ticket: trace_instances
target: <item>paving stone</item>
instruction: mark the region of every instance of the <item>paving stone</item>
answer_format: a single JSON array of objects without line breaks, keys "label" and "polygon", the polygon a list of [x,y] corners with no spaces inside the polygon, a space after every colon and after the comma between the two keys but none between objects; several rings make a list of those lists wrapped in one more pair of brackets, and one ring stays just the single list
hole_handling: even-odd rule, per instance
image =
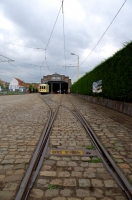
[{"label": "paving stone", "polygon": [[30,197],[37,199],[43,198],[44,196],[44,191],[39,189],[32,189],[30,193]]},{"label": "paving stone", "polygon": [[17,189],[19,185],[18,183],[6,183],[4,186],[3,191],[14,191],[14,193]]},{"label": "paving stone", "polygon": [[45,195],[45,197],[54,197],[58,195],[59,194],[59,190],[58,189],[48,190],[50,189],[46,190]]},{"label": "paving stone", "polygon": [[16,159],[15,162],[13,161],[14,163],[18,163],[16,164],[21,163],[29,163],[30,159],[26,159],[22,158],[24,159]]},{"label": "paving stone", "polygon": [[58,177],[70,177],[70,173],[65,171],[63,172],[58,172]]},{"label": "paving stone", "polygon": [[72,161],[70,161],[69,163],[68,161],[68,166],[72,167],[76,167],[77,165],[77,163]]},{"label": "paving stone", "polygon": [[106,180],[104,181],[105,187],[110,187],[108,188],[113,187],[117,187],[117,185],[114,180]]},{"label": "paving stone", "polygon": [[85,197],[84,200],[96,200],[96,198],[92,197]]},{"label": "paving stone", "polygon": [[80,160],[80,157],[76,156],[72,156],[71,159],[72,161],[76,160]]},{"label": "paving stone", "polygon": [[76,179],[64,179],[63,186],[76,186]]},{"label": "paving stone", "polygon": [[82,187],[90,187],[91,183],[90,185],[90,180],[86,179],[79,179],[79,186]]},{"label": "paving stone", "polygon": [[21,174],[24,174],[25,170],[23,169],[18,169],[20,170],[17,170],[13,173],[15,174],[19,174],[17,175]]},{"label": "paving stone", "polygon": [[127,200],[125,197],[121,196],[116,196],[115,199],[118,200]]},{"label": "paving stone", "polygon": [[13,200],[15,196],[15,192],[10,191],[6,192],[8,191],[0,191],[0,199],[3,200]]},{"label": "paving stone", "polygon": [[[93,168],[85,168],[85,171],[89,173],[92,173],[97,172],[98,168],[97,169]],[[102,169],[102,168],[101,167],[101,169]]]},{"label": "paving stone", "polygon": [[83,162],[79,165],[82,167],[88,167],[90,165],[86,162]]},{"label": "paving stone", "polygon": [[69,157],[62,157],[62,160],[66,161],[70,161],[72,159]]},{"label": "paving stone", "polygon": [[55,163],[55,161],[53,160],[46,160],[45,159],[44,164],[47,165],[53,166]]},{"label": "paving stone", "polygon": [[79,197],[83,197],[90,196],[90,192],[87,188],[87,190],[81,189],[76,189],[76,196]]},{"label": "paving stone", "polygon": [[93,187],[103,187],[104,185],[102,181],[97,179],[91,179],[91,184],[92,182]]},{"label": "paving stone", "polygon": [[90,172],[92,173],[86,172],[84,172],[83,177],[92,178],[93,178],[95,177],[95,173]]},{"label": "paving stone", "polygon": [[127,164],[118,164],[118,166],[122,169],[129,169],[131,167]]},{"label": "paving stone", "polygon": [[60,193],[62,196],[67,196],[65,197],[72,196],[73,191],[70,189],[63,189],[65,190],[61,190]]},{"label": "paving stone", "polygon": [[55,161],[61,160],[61,158],[56,156],[50,156],[51,161],[52,160],[57,160]]},{"label": "paving stone", "polygon": [[54,171],[40,171],[40,176],[46,176],[53,177],[54,176],[55,177],[56,176],[56,172]]},{"label": "paving stone", "polygon": [[105,192],[106,197],[107,196],[111,196],[109,197],[113,196],[117,196],[120,195],[120,190],[116,188],[110,189],[108,188]]},{"label": "paving stone", "polygon": [[8,160],[4,160],[0,163],[3,164],[10,164],[14,163],[15,160],[13,159],[6,159]]},{"label": "paving stone", "polygon": [[22,164],[18,164],[14,166],[14,169],[24,169],[25,168],[25,164],[23,162]]},{"label": "paving stone", "polygon": [[80,198],[76,198],[71,197],[71,198],[66,199],[68,200],[82,200]]},{"label": "paving stone", "polygon": [[45,170],[50,170],[52,167],[53,166],[43,165],[42,170],[42,171]]},{"label": "paving stone", "polygon": [[63,167],[67,166],[67,162],[65,161],[57,161],[57,166],[59,166]]},{"label": "paving stone", "polygon": [[50,181],[50,184],[53,185],[62,185],[62,183],[63,183],[61,179],[52,179],[54,180]]},{"label": "paving stone", "polygon": [[57,197],[55,198],[51,199],[53,200],[66,200],[66,198],[64,197]]},{"label": "paving stone", "polygon": [[91,161],[91,158],[89,157],[81,157],[81,160],[84,161]]},{"label": "paving stone", "polygon": [[74,167],[74,171],[82,172],[84,169],[83,167]]},{"label": "paving stone", "polygon": [[37,187],[48,187],[49,181],[48,179],[37,179]]},{"label": "paving stone", "polygon": [[91,193],[91,196],[99,198],[103,197],[103,191],[101,189],[95,188],[94,189]]},{"label": "paving stone", "polygon": [[0,175],[0,181],[5,178],[5,175]]},{"label": "paving stone", "polygon": [[10,182],[21,181],[23,176],[24,175],[13,175],[5,177],[2,181],[5,182]]},{"label": "paving stone", "polygon": [[80,172],[72,171],[72,172],[71,176],[74,177],[79,177],[77,178],[82,177],[82,172]]}]

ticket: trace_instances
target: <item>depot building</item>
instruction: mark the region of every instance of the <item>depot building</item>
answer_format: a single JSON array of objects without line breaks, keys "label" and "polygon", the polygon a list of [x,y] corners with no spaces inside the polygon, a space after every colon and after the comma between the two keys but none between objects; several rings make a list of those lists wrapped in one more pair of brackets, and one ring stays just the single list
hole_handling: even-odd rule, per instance
[{"label": "depot building", "polygon": [[45,83],[49,85],[49,92],[52,93],[62,93],[60,94],[68,93],[70,92],[71,80],[68,76],[66,76],[55,73],[55,74],[44,76],[43,77],[41,80],[41,83]]}]

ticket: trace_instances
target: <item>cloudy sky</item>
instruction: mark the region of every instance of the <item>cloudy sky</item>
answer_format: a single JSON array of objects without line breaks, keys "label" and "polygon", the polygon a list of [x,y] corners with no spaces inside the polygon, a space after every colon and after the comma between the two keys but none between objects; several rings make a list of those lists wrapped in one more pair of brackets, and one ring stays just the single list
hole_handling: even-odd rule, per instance
[{"label": "cloudy sky", "polygon": [[[64,0],[63,5],[63,11],[59,11],[62,4],[62,0],[24,0],[20,1],[16,0],[0,0],[0,56],[0,79],[9,82],[11,81],[13,77],[19,78],[25,82],[39,82],[42,77],[43,76],[56,73],[69,76],[73,82],[77,80],[78,58],[79,55],[80,70],[79,75],[82,76],[87,72],[93,69],[98,64],[114,54],[118,50],[122,48],[124,43],[132,40],[132,16],[131,12],[132,8],[132,0],[68,0]],[[94,50],[93,49],[103,34],[105,34]],[[104,33],[114,18],[114,22],[113,22],[106,33]],[[8,58],[15,61],[13,62],[8,62]],[[119,10],[125,1],[125,3],[118,14]],[[72,56],[71,53],[77,54]],[[114,16],[118,13],[117,17]]]}]

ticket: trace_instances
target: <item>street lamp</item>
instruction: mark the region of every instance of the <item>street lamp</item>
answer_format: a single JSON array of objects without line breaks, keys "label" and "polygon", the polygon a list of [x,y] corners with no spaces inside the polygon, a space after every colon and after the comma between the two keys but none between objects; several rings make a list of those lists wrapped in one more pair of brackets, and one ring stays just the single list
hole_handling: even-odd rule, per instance
[{"label": "street lamp", "polygon": [[79,55],[77,55],[73,53],[70,54],[73,55],[74,55],[78,57],[78,70],[77,77],[77,81],[79,78]]}]

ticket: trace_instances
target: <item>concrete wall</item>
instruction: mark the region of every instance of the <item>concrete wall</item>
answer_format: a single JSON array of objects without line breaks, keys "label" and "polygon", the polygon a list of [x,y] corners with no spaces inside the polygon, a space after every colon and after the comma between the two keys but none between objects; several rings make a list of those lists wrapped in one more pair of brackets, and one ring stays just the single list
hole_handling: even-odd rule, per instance
[{"label": "concrete wall", "polygon": [[132,116],[132,103],[128,103],[116,101],[111,100],[102,98],[94,97],[86,95],[73,94],[71,95],[75,95],[79,97],[87,100],[94,103],[104,106],[113,110],[115,110],[119,112],[123,113],[127,115]]}]

